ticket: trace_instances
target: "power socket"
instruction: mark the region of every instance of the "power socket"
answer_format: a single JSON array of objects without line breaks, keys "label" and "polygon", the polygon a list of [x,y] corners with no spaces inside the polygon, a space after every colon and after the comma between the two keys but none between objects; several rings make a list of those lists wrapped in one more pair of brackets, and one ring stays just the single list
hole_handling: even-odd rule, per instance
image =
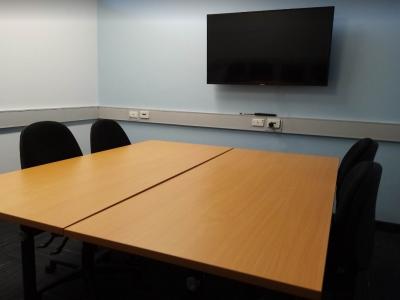
[{"label": "power socket", "polygon": [[282,124],[281,124],[282,122],[280,118],[272,117],[271,118],[267,118],[267,124],[268,128],[273,129],[280,129]]},{"label": "power socket", "polygon": [[265,125],[265,119],[257,118],[253,118],[251,122],[252,126],[255,127],[264,127]]},{"label": "power socket", "polygon": [[150,112],[148,111],[140,111],[139,114],[140,119],[149,119],[150,117]]},{"label": "power socket", "polygon": [[139,114],[138,111],[132,110],[130,110],[129,113],[129,117],[134,119],[138,119],[139,118]]}]

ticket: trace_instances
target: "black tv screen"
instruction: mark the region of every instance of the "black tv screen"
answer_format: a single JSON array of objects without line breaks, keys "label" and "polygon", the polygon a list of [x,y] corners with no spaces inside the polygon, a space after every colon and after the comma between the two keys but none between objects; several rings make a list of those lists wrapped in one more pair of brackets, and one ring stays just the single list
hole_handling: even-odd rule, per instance
[{"label": "black tv screen", "polygon": [[316,7],[312,8],[306,8],[222,14],[212,14],[207,16],[207,84],[244,84],[267,85],[318,85],[323,86],[328,84],[329,64],[334,12],[334,7]]}]

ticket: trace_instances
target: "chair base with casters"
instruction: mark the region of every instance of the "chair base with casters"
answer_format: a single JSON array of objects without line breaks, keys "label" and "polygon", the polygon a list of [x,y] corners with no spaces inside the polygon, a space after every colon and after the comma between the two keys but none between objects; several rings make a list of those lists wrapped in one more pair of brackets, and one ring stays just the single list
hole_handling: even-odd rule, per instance
[{"label": "chair base with casters", "polygon": [[[82,251],[82,267],[78,269],[74,272],[50,284],[40,288],[37,287],[36,274],[35,249],[35,242],[34,237],[42,232],[24,225],[20,226],[21,232],[21,243],[22,263],[24,294],[24,300],[39,300],[42,298],[42,294],[62,284],[81,277],[84,278],[86,299],[91,299],[91,295],[93,295],[92,281],[94,260],[94,246],[83,242]],[[52,260],[55,264],[58,261]]]},{"label": "chair base with casters", "polygon": [[[69,239],[60,235],[52,233],[49,239],[44,243],[37,246],[37,249],[45,249],[49,247],[53,242],[55,240],[58,238],[63,238],[63,239],[60,245],[53,251],[49,253],[52,256],[60,254],[63,250],[67,243]],[[80,268],[79,265],[71,263],[56,259],[50,259],[49,263],[48,264],[45,268],[45,272],[48,274],[53,274],[56,270],[58,265],[69,268],[77,270]]]}]

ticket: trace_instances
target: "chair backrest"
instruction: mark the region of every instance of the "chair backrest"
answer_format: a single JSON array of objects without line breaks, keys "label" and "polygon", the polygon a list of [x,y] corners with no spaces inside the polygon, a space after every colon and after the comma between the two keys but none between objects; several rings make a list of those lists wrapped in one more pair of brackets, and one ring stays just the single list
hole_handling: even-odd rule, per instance
[{"label": "chair backrest", "polygon": [[20,136],[20,153],[21,167],[22,169],[76,157],[82,155],[82,152],[76,140],[70,130],[64,125],[60,123],[51,121],[45,121],[32,124],[23,129]]},{"label": "chair backrest", "polygon": [[343,158],[340,165],[338,172],[337,181],[337,193],[339,193],[344,179],[354,166],[363,161],[373,161],[375,157],[378,147],[379,146],[377,142],[369,138],[363,138],[355,143],[347,152]]},{"label": "chair backrest", "polygon": [[128,137],[125,132],[119,124],[115,120],[100,119],[95,122],[92,126],[90,135],[91,147],[91,152],[94,153],[119,147],[130,145],[131,143]]},{"label": "chair backrest", "polygon": [[375,212],[376,202],[382,171],[380,164],[373,162],[361,162],[351,170],[344,180],[342,188],[339,195],[340,200],[335,217],[334,229],[335,237],[333,246],[338,266],[351,272],[358,272],[369,268],[372,256],[374,245],[375,221]]}]

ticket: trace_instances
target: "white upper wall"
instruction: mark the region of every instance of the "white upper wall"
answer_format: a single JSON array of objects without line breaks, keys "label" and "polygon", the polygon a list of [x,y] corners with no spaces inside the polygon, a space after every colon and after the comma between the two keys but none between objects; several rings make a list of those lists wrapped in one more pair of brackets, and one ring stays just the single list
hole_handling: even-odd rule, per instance
[{"label": "white upper wall", "polygon": [[97,105],[97,0],[0,0],[0,110],[82,106]]}]

